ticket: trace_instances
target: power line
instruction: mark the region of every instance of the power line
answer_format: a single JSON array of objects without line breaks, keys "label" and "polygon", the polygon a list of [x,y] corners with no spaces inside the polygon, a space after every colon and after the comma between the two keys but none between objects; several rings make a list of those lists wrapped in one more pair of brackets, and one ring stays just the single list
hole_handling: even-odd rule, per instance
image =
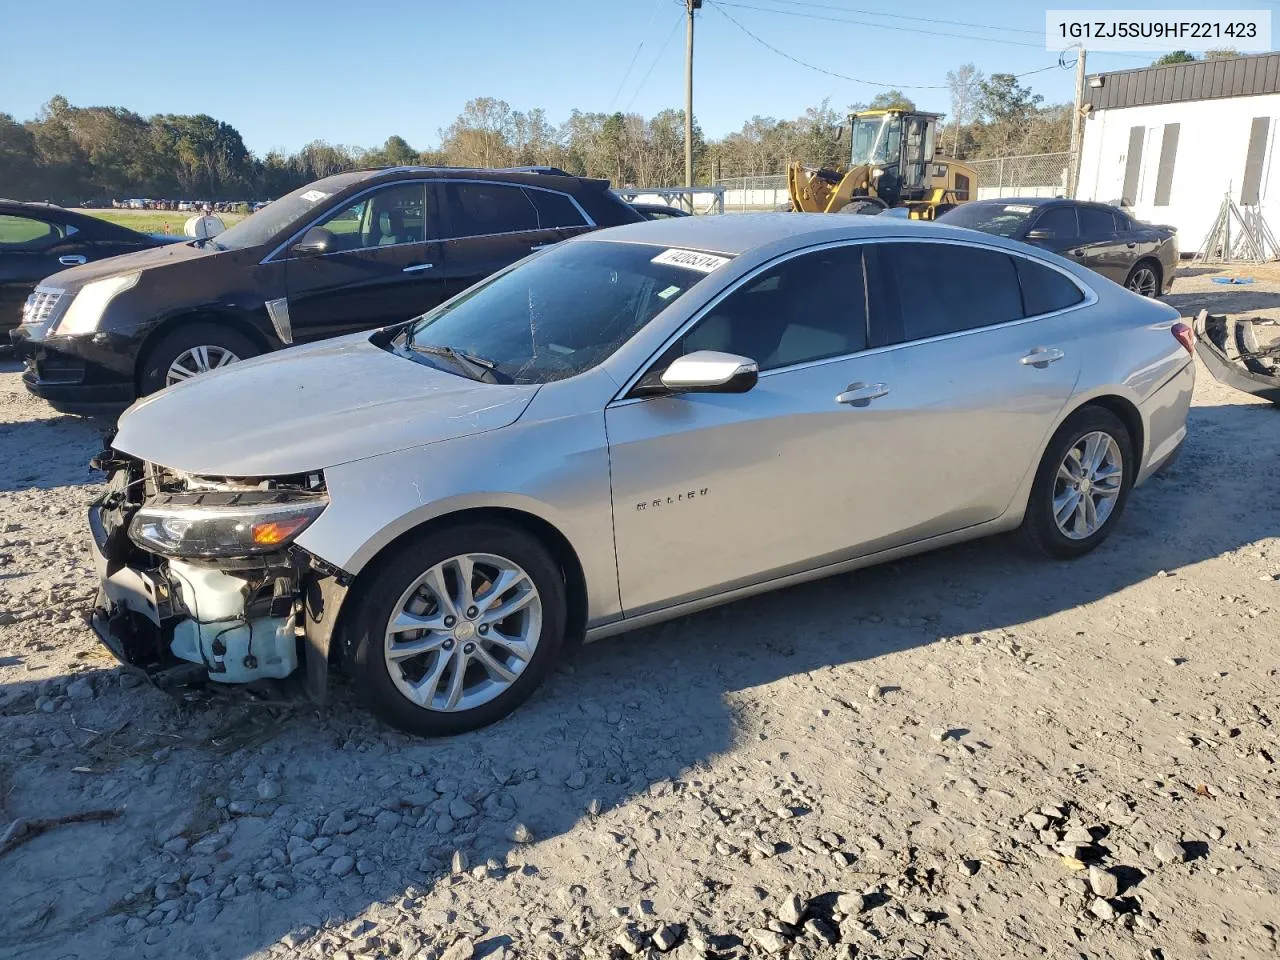
[{"label": "power line", "polygon": [[641,38],[630,60],[616,91],[609,103],[608,110],[611,110],[627,81],[642,49],[646,39],[660,11],[663,0],[657,0],[650,20],[641,34]]},{"label": "power line", "polygon": [[891,13],[879,11],[853,8],[815,2],[811,0],[771,0],[776,3],[849,13],[935,24],[970,27],[974,28],[1042,36],[1044,31],[964,22]]},{"label": "power line", "polygon": [[636,98],[644,87],[646,83],[677,30],[683,24],[686,12],[682,11],[676,20],[645,75],[624,108],[624,112],[630,109]]},{"label": "power line", "polygon": [[[939,90],[948,89],[948,85],[929,85],[891,84],[851,77],[832,71],[796,57],[776,47],[747,28],[725,10],[721,0],[709,0],[707,1],[740,30],[758,43],[787,60],[826,75],[847,81],[889,89],[908,90]],[[1015,79],[1060,68],[1060,64],[1056,63],[1048,66],[1015,75]]]}]

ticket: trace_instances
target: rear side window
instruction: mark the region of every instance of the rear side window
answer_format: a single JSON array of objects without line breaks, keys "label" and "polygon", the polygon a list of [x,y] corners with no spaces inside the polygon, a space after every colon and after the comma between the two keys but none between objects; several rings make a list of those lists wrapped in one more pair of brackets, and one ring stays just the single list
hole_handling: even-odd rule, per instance
[{"label": "rear side window", "polygon": [[1076,285],[1060,273],[1046,266],[1018,257],[1013,257],[1022,293],[1026,316],[1036,316],[1064,309],[1081,302],[1085,296]]},{"label": "rear side window", "polygon": [[0,249],[36,251],[51,246],[63,237],[63,232],[59,227],[43,220],[12,215],[0,215]]},{"label": "rear side window", "polygon": [[572,201],[567,195],[550,191],[535,189],[528,189],[524,191],[536,210],[539,227],[543,229],[552,228],[564,228],[586,226],[587,222]]},{"label": "rear side window", "polygon": [[1083,206],[1078,209],[1081,236],[1088,239],[1096,239],[1108,237],[1114,233],[1116,228],[1115,219],[1110,211],[1100,208]]},{"label": "rear side window", "polygon": [[917,340],[994,325],[1023,318],[1021,290],[1012,257],[1004,253],[957,244],[887,243],[875,245],[880,310],[873,303],[871,332],[873,347]]},{"label": "rear side window", "polygon": [[539,226],[537,210],[521,187],[507,184],[445,181],[441,187],[448,218],[447,238],[459,238],[536,230]]}]

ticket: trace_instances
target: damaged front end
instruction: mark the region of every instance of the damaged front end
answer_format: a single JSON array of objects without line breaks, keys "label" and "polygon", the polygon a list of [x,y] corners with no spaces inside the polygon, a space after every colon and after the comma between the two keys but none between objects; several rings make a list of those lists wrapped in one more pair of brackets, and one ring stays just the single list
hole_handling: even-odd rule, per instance
[{"label": "damaged front end", "polygon": [[1225,316],[1209,314],[1207,310],[1201,310],[1195,320],[1196,350],[1199,357],[1215,378],[1226,385],[1280,405],[1280,321],[1267,318],[1236,319]]},{"label": "damaged front end", "polygon": [[91,620],[92,628],[120,661],[143,670],[157,683],[180,682],[202,673],[215,682],[234,684],[289,677],[304,663],[303,686],[314,699],[323,699],[329,642],[349,578],[292,542],[329,505],[322,472],[283,477],[259,478],[201,477],[172,470],[107,449],[92,464],[108,473],[107,490],[88,511],[92,548],[101,583]]}]

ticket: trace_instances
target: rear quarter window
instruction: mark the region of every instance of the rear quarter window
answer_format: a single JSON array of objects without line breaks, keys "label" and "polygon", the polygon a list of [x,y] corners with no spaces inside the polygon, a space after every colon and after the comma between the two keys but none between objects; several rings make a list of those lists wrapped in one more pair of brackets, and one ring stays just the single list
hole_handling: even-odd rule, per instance
[{"label": "rear quarter window", "polygon": [[524,189],[526,194],[536,210],[539,229],[566,228],[586,226],[587,222],[577,207],[567,195],[561,193],[537,189]]},{"label": "rear quarter window", "polygon": [[1056,270],[1020,257],[1013,257],[1022,294],[1025,314],[1032,317],[1068,308],[1083,301],[1085,295],[1076,284]]}]

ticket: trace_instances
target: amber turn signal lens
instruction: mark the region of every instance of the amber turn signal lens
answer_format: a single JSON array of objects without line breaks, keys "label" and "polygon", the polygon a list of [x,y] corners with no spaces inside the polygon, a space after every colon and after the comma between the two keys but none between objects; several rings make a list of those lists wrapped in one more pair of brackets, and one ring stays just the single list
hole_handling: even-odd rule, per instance
[{"label": "amber turn signal lens", "polygon": [[310,522],[311,516],[297,516],[255,524],[252,529],[252,539],[255,544],[264,545],[272,545],[282,543],[289,539]]}]

